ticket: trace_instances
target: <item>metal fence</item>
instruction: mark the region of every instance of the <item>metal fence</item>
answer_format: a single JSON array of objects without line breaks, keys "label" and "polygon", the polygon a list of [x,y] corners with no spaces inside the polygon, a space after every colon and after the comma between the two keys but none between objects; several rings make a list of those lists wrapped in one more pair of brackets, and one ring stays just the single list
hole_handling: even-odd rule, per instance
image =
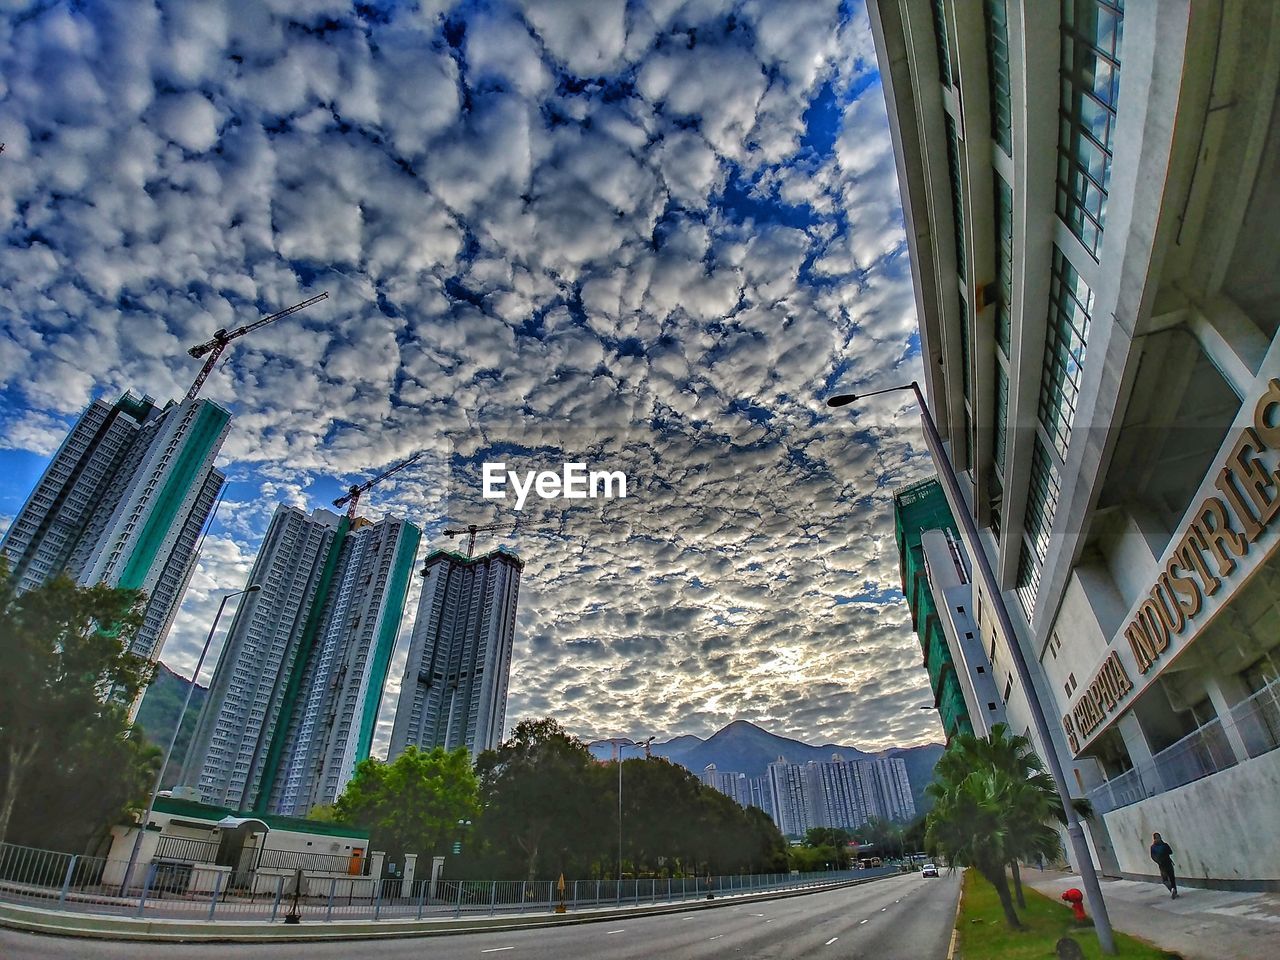
[{"label": "metal fence", "polygon": [[261,867],[249,872],[199,863],[155,860],[139,866],[127,886],[123,882],[126,863],[0,843],[0,900],[86,913],[194,920],[250,920],[283,922],[292,915],[302,921],[409,919],[551,912],[563,905],[567,911],[601,907],[630,907],[701,900],[763,892],[820,888],[857,878],[870,878],[898,873],[898,867],[798,874],[565,881],[563,897],[556,881],[484,881],[383,879]]},{"label": "metal fence", "polygon": [[1095,788],[1089,795],[1096,811],[1104,813],[1145,799],[1227,769],[1245,760],[1260,756],[1280,747],[1280,682],[1273,682],[1235,706],[1225,715],[1215,718],[1152,757],[1152,763],[1137,766]]}]

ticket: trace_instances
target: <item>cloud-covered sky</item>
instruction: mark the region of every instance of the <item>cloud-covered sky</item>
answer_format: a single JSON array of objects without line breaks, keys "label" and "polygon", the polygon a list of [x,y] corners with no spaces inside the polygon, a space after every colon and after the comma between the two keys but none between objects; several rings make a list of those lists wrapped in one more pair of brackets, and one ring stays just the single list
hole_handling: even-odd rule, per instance
[{"label": "cloud-covered sky", "polygon": [[[132,390],[180,398],[198,369],[186,347],[327,289],[331,299],[235,342],[203,391],[236,416],[220,462],[232,480],[162,660],[189,674],[221,591],[242,587],[275,505],[326,506],[343,488],[420,449],[429,455],[365,497],[366,515],[404,515],[425,528],[424,546],[449,546],[445,525],[514,520],[512,503],[480,498],[480,463],[556,469],[567,458],[629,473],[627,500],[529,503],[514,534],[482,535],[481,550],[504,543],[526,559],[507,721],[552,714],[579,736],[708,734],[736,717],[794,737],[877,748],[941,739],[917,645],[899,588],[890,491],[927,473],[915,412],[899,394],[828,412],[825,395],[911,380],[920,362],[906,245],[883,97],[861,0],[549,0],[354,4],[325,0],[56,3],[9,0],[0,28],[0,526],[16,512],[73,418],[92,398]],[[414,587],[384,703],[382,742],[418,597]]]}]

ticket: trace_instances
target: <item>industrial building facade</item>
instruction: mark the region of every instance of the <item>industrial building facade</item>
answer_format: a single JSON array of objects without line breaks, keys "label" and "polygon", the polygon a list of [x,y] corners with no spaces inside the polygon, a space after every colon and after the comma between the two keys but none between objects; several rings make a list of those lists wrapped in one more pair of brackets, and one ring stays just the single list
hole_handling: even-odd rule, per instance
[{"label": "industrial building facade", "polygon": [[874,0],[869,7],[897,161],[929,402],[982,535],[975,545],[991,559],[1015,620],[1017,637],[994,637],[988,599],[975,590],[972,612],[1011,726],[1023,732],[1027,695],[1012,678],[1008,644],[1017,643],[1033,669],[1034,693],[1054,717],[1052,736],[1074,790],[1095,802],[1088,828],[1103,870],[1137,878],[1154,875],[1146,848],[1157,829],[1179,849],[1179,875],[1207,885],[1254,887],[1280,882],[1280,831],[1275,830],[1274,795],[1280,783],[1280,564],[1275,555],[1280,507],[1280,250],[1273,229],[1280,216],[1279,6],[1266,0],[1203,2]]},{"label": "industrial building facade", "polygon": [[472,756],[499,745],[503,734],[522,562],[515,554],[499,549],[475,558],[437,549],[428,555],[423,566],[424,581],[397,705],[388,759],[393,759],[410,746],[428,750],[440,745],[450,751],[464,746]]},{"label": "industrial building facade", "polygon": [[261,592],[245,597],[231,626],[190,751],[184,777],[205,803],[288,816],[304,816],[315,806],[336,801],[354,772],[355,765],[369,755],[389,662],[402,619],[409,581],[421,535],[416,526],[390,516],[376,523],[317,510],[309,516],[284,505],[276,511],[248,582],[261,585]]},{"label": "industrial building facade", "polygon": [[27,590],[62,572],[84,585],[99,583],[143,591],[147,599],[143,622],[130,651],[150,661],[157,658],[194,570],[199,536],[215,505],[226,478],[213,465],[230,426],[230,413],[209,400],[191,399],[159,408],[152,399],[126,394],[113,404],[100,399],[91,404],[75,423],[1,541],[0,548],[18,579],[19,590]]}]

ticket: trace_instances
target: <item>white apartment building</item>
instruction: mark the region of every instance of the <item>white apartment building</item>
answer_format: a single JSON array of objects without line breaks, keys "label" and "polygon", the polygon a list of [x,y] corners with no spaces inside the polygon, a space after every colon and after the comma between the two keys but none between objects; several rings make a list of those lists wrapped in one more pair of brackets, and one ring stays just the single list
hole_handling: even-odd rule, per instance
[{"label": "white apartment building", "polygon": [[410,746],[428,750],[440,745],[449,751],[464,746],[472,756],[501,744],[504,725],[522,562],[515,554],[499,549],[475,558],[437,549],[427,556],[422,570],[424,581],[394,721],[389,757],[393,759]]},{"label": "white apartment building", "polygon": [[132,644],[132,653],[153,661],[162,647],[195,566],[199,536],[214,507],[226,478],[213,465],[229,429],[230,414],[214,402],[197,398],[157,408],[153,400],[126,394],[113,405],[99,399],[90,405],[73,426],[5,536],[0,548],[20,578],[20,589],[28,589],[63,571],[82,584],[106,583],[111,586],[142,590],[148,599],[143,624]]},{"label": "white apartment building", "polygon": [[974,596],[972,611],[1012,728],[1027,727],[1027,692],[1011,679],[1010,644],[1018,644],[1033,669],[1034,694],[1054,718],[1052,738],[1076,793],[1089,796],[1099,814],[1086,824],[1101,868],[1127,877],[1155,877],[1146,849],[1157,829],[1179,850],[1178,869],[1194,885],[1252,888],[1280,883],[1280,838],[1273,799],[1280,780],[1280,529],[1280,304],[1275,224],[1280,217],[1280,6],[1268,0],[1127,0],[872,0],[869,7],[894,144],[914,280],[927,396],[982,536],[964,548],[989,556],[1015,620],[1017,637],[994,637],[988,597]]}]

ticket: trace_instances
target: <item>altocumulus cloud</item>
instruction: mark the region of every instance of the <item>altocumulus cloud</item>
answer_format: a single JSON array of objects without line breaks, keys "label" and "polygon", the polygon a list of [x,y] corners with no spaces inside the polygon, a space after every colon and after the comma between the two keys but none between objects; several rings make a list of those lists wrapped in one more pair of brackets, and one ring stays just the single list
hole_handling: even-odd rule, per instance
[{"label": "altocumulus cloud", "polygon": [[[790,735],[872,748],[937,739],[936,721],[913,709],[928,689],[897,582],[889,491],[926,473],[912,411],[891,395],[835,419],[821,405],[826,392],[910,379],[919,363],[911,285],[883,100],[862,3],[705,0],[358,4],[305,0],[239,3],[118,1],[110,4],[9,3],[0,26],[0,390],[0,515],[11,517],[71,417],[93,397],[135,387],[160,397],[181,396],[195,370],[184,349],[212,332],[329,289],[330,301],[239,341],[204,390],[236,414],[223,461],[233,480],[163,658],[189,672],[219,591],[241,586],[275,504],[322,505],[368,471],[423,448],[429,455],[369,497],[369,512],[407,514],[438,544],[446,523],[511,520],[509,508],[479,496],[480,463],[498,458],[521,470],[578,458],[627,471],[635,488],[627,500],[532,505],[506,543],[527,558],[509,716],[553,714],[580,735],[705,733],[738,716]],[[384,707],[392,702],[404,653],[401,643]]]}]

